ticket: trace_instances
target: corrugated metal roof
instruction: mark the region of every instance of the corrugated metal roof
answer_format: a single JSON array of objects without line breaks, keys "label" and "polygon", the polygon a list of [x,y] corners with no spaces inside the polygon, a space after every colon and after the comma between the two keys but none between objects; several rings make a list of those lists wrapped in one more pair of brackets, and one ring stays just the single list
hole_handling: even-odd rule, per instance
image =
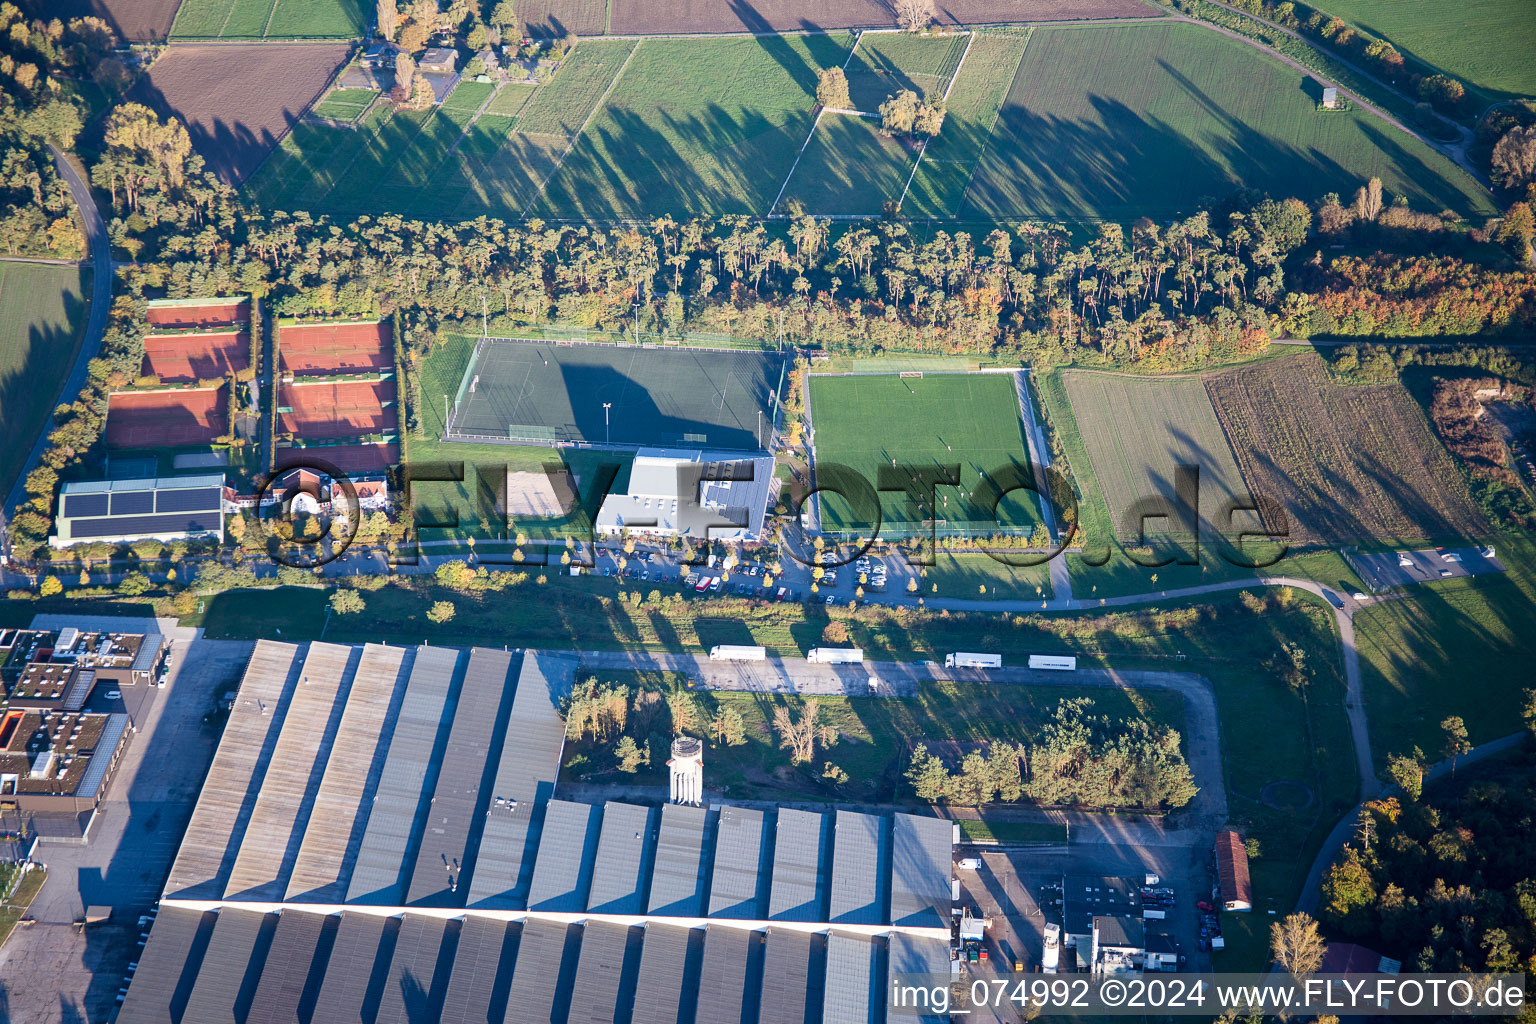
[{"label": "corrugated metal roof", "polygon": [[604,921],[588,921],[584,929],[567,1024],[607,1024],[627,1018],[634,996],[635,981],[640,966],[643,929]]},{"label": "corrugated metal roof", "polygon": [[948,924],[951,898],[953,823],[947,819],[896,813],[893,824],[891,883],[891,925],[940,927]]},{"label": "corrugated metal roof", "polygon": [[171,489],[198,487],[223,487],[224,473],[210,473],[165,477],[142,477],[129,479],[68,481],[61,485],[61,494]]},{"label": "corrugated metal roof", "polygon": [[407,895],[407,904],[453,906],[463,905],[469,876],[473,875],[476,838],[490,794],[487,789],[495,754],[495,735],[503,716],[509,674],[515,656],[506,651],[477,648],[471,651],[452,727]]},{"label": "corrugated metal roof", "polygon": [[89,761],[74,794],[76,798],[92,798],[98,793],[118,747],[130,723],[129,715],[122,713],[109,714]]},{"label": "corrugated metal roof", "polygon": [[146,634],[143,638],[131,666],[131,671],[140,672],[150,671],[164,644],[164,637],[159,634]]},{"label": "corrugated metal roof", "polygon": [[867,938],[834,933],[827,938],[825,981],[823,999],[823,1024],[873,1024],[878,1019],[876,1010],[884,1004],[883,978],[885,973],[879,969],[877,944]]},{"label": "corrugated metal roof", "polygon": [[887,816],[844,811],[835,813],[832,868],[828,920],[835,923],[878,924],[886,920],[890,870],[891,822]]},{"label": "corrugated metal roof", "polygon": [[771,889],[767,917],[771,920],[802,921],[824,921],[828,875],[826,860],[831,819],[821,813],[780,807],[776,829]]},{"label": "corrugated metal roof", "polygon": [[388,970],[401,919],[354,913],[343,913],[312,1020],[320,1024],[373,1020],[382,998],[384,978]]},{"label": "corrugated metal roof", "polygon": [[696,1019],[701,1024],[741,1024],[755,1019],[759,1002],[762,961],[762,933],[721,925],[713,925],[707,928],[699,980]]},{"label": "corrugated metal roof", "polygon": [[202,1024],[215,1024],[244,1022],[266,959],[266,951],[277,923],[277,915],[226,907],[221,910],[202,960],[196,983],[187,1004],[184,1019]]},{"label": "corrugated metal roof", "polygon": [[170,905],[162,907],[157,915],[128,992],[116,1018],[120,1024],[170,1024],[181,1021],[201,964],[203,954],[218,917],[214,912],[198,912]]},{"label": "corrugated metal roof", "polygon": [[653,922],[645,926],[639,975],[637,980],[631,1024],[678,1024],[694,1020],[694,1009],[703,949],[703,929],[690,929]]},{"label": "corrugated metal roof", "polygon": [[221,738],[168,879],[165,894],[189,899],[216,898],[224,894],[224,883],[238,853],[271,751],[276,745],[289,695],[297,682],[301,663],[298,645],[261,640],[256,643]]},{"label": "corrugated metal roof", "polygon": [[578,912],[585,909],[598,839],[600,816],[592,805],[552,799],[546,806],[537,852],[537,859],[528,896],[528,909],[552,912]]},{"label": "corrugated metal roof", "polygon": [[593,869],[587,909],[592,912],[629,915],[643,913],[645,909],[645,886],[650,874],[654,848],[656,812],[651,807],[608,801],[604,806],[597,852]]},{"label": "corrugated metal roof", "polygon": [[710,892],[709,915],[713,917],[756,920],[762,919],[771,876],[771,831],[766,825],[764,812],[757,809],[732,806],[721,807],[717,824],[713,871]]},{"label": "corrugated metal roof", "polygon": [[319,991],[340,917],[290,910],[280,914],[257,991],[245,1024],[294,1024],[308,1020]]},{"label": "corrugated metal roof", "polygon": [[407,914],[403,919],[384,986],[376,1020],[378,1024],[414,1024],[438,1019],[449,981],[459,929],[459,922]]},{"label": "corrugated metal roof", "polygon": [[464,920],[455,955],[450,979],[440,1018],[440,1024],[484,1024],[503,1020],[522,927],[521,923],[507,923],[470,915]]},{"label": "corrugated metal roof", "polygon": [[[947,940],[939,938],[919,937],[906,932],[892,932],[889,941],[888,974],[884,991],[889,992],[895,976],[901,974],[950,975],[950,953]],[[901,1017],[902,1021],[917,1021],[923,1024],[949,1024],[949,1015],[927,1014]]]},{"label": "corrugated metal roof", "polygon": [[822,937],[803,932],[768,928],[765,941],[760,1002],[759,1024],[819,1024],[823,999],[825,948]]},{"label": "corrugated metal roof", "polygon": [[670,804],[663,807],[653,868],[649,904],[650,914],[692,917],[702,916],[706,878],[709,865],[705,853],[705,838],[710,818],[704,808]]},{"label": "corrugated metal roof", "polygon": [[298,685],[290,699],[282,730],[268,763],[246,833],[226,887],[226,897],[262,901],[281,901],[319,787],[360,653],[355,647],[315,642],[308,649]]},{"label": "corrugated metal roof", "polygon": [[405,882],[409,879],[432,791],[435,787],[452,718],[448,699],[468,659],[460,652],[444,648],[418,647],[384,764],[368,815],[366,827],[347,889],[347,902],[374,902],[390,905],[402,904]]},{"label": "corrugated metal roof", "polygon": [[346,892],[346,881],[361,842],[388,748],[410,663],[408,649],[368,644],[364,648],[327,763],[286,890],[287,901],[343,902]]},{"label": "corrugated metal roof", "polygon": [[562,1024],[569,1005],[580,945],[580,927],[530,917],[525,921],[517,952],[517,961],[508,996],[508,1019],[523,1024]]},{"label": "corrugated metal roof", "polygon": [[577,661],[530,650],[524,654],[492,789],[492,800],[485,820],[479,855],[469,884],[468,905],[476,907],[517,908],[525,904],[532,873],[541,804],[553,795],[566,731],[559,705],[573,688]]}]

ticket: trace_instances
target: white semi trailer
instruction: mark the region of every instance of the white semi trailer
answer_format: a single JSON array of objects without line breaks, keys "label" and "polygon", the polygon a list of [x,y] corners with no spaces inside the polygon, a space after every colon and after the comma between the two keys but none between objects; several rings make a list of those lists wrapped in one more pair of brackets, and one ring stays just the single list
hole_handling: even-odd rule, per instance
[{"label": "white semi trailer", "polygon": [[1074,671],[1077,666],[1076,656],[1030,655],[1029,660],[1029,668],[1039,670],[1055,670]]},{"label": "white semi trailer", "polygon": [[807,661],[814,663],[841,664],[854,664],[863,662],[863,650],[856,648],[813,648],[807,652]]},{"label": "white semi trailer", "polygon": [[712,661],[763,661],[767,658],[765,648],[761,646],[741,645],[717,645],[711,648],[709,656]]},{"label": "white semi trailer", "polygon": [[1001,655],[969,652],[956,652],[946,656],[945,664],[946,668],[980,668],[984,669],[999,668],[1003,665]]}]

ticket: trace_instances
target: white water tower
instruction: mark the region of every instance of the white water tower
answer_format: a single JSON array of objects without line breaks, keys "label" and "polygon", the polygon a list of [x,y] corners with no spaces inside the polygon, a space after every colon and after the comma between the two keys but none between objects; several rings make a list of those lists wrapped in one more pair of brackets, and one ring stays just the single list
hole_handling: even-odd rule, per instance
[{"label": "white water tower", "polygon": [[671,757],[668,762],[670,785],[670,802],[674,804],[703,805],[703,750],[702,739],[679,734],[672,742]]}]

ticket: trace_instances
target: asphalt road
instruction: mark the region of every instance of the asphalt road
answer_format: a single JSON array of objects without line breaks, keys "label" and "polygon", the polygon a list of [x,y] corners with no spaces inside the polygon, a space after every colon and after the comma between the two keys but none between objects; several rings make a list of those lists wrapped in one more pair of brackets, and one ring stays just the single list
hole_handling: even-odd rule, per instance
[{"label": "asphalt road", "polygon": [[[90,361],[98,355],[110,303],[113,272],[105,224],[91,194],[89,186],[62,152],[50,144],[58,171],[66,182],[82,215],[93,265],[93,286],[88,323],[75,363],[59,391],[55,405],[73,401],[85,385]],[[6,499],[5,510],[13,511],[25,500],[25,478],[37,464],[46,444],[48,429],[46,425],[39,434]]]}]

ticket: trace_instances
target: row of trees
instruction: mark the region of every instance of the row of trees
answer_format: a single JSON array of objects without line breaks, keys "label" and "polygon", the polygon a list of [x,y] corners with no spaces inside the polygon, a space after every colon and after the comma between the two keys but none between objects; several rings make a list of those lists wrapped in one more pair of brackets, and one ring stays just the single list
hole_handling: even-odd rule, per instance
[{"label": "row of trees", "polygon": [[915,748],[905,776],[919,799],[982,806],[996,800],[1012,803],[1024,797],[1052,806],[1117,807],[1168,809],[1186,806],[1197,792],[1176,729],[1153,726],[1141,719],[1121,721],[1090,714],[1094,702],[1088,697],[1060,701],[1053,715],[1031,744],[993,743],[965,754],[957,771],[952,771],[922,743]]}]

